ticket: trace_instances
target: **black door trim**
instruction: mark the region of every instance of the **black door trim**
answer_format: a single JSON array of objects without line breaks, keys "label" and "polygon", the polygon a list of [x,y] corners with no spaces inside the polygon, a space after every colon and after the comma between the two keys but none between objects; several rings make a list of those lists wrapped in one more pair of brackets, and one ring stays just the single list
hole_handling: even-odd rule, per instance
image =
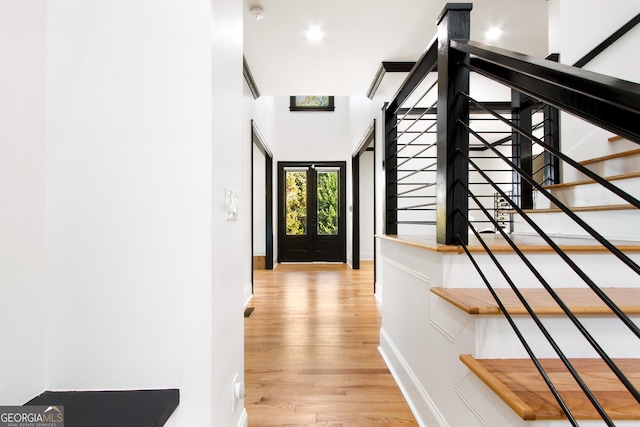
[{"label": "black door trim", "polygon": [[[301,261],[317,261],[346,262],[346,162],[343,161],[278,161],[278,262]],[[293,259],[285,254],[286,249],[285,238],[285,203],[284,178],[285,168],[319,168],[340,168],[339,178],[338,227],[339,232],[338,236],[341,248],[334,258],[328,259],[324,258],[318,259],[314,256],[315,249],[313,245],[317,242],[311,243],[307,259]],[[315,191],[315,182],[311,187],[311,191]],[[322,239],[322,237],[315,237],[316,241]]]}]

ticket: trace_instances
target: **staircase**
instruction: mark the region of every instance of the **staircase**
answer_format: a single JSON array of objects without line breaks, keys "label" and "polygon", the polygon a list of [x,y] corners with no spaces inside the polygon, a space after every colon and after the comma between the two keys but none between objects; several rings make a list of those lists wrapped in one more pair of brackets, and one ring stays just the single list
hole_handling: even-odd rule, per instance
[{"label": "staircase", "polygon": [[[453,319],[471,325],[473,351],[459,355],[460,361],[510,408],[523,420],[551,422],[569,425],[565,415],[536,367],[502,315],[503,311],[486,287],[472,287],[460,272],[460,280],[448,280],[446,287],[430,287],[431,294],[442,300],[431,307],[442,306],[443,300],[462,313],[452,314],[450,309],[431,312],[432,324],[449,325]],[[640,405],[589,345],[580,336],[562,310],[545,289],[539,287],[527,288],[539,282],[522,277],[518,284],[525,299],[557,341],[610,417],[619,425],[640,425]],[[537,195],[535,209],[525,211],[568,253],[587,270],[594,281],[607,284],[603,291],[638,324],[640,320],[640,284],[634,272],[608,268],[612,256],[553,205],[544,205],[544,198]],[[640,342],[629,330],[622,326],[609,307],[569,271],[555,271],[552,276],[554,290],[608,353],[636,388],[640,388]],[[637,226],[640,212],[633,206],[622,203],[590,180],[584,178],[578,181],[549,186],[545,188],[610,240],[617,240],[614,244],[635,259],[640,258],[640,230]],[[503,278],[495,276],[490,280],[506,310],[527,334],[527,339],[570,411],[582,425],[589,420],[602,420],[598,413],[529,317],[525,307],[512,289],[505,286]],[[636,197],[640,196],[640,149],[621,151],[581,163]],[[550,262],[543,258],[547,247],[528,224],[514,211],[503,212],[514,216],[514,240],[520,240],[519,246],[533,262]],[[480,394],[468,397],[464,391],[469,379],[464,379],[456,386],[477,414],[485,413],[490,402]],[[491,249],[497,252],[510,251],[497,236],[491,242]],[[479,262],[487,262],[484,255],[478,255]],[[487,423],[492,415],[480,415]],[[589,269],[589,262],[598,267]]]},{"label": "staircase", "polygon": [[[605,189],[584,175],[579,175],[577,181],[547,186],[547,190],[588,223],[593,224],[596,231],[612,239],[640,241],[640,227],[633,227],[640,219],[640,211],[631,205]],[[603,177],[624,191],[636,197],[640,196],[640,149],[635,149],[617,151],[612,154],[580,162],[584,166]],[[535,209],[524,211],[529,215],[549,234],[554,235],[585,237],[589,235],[576,224],[560,220],[566,215],[537,191],[534,196],[535,202]],[[522,218],[513,211],[507,210],[502,213],[514,215],[514,232],[521,234],[537,234]]]},{"label": "staircase", "polygon": [[[377,287],[382,304],[381,352],[422,426],[447,426],[640,426],[640,227],[636,227],[640,205],[640,85],[468,40],[471,4],[448,4],[438,20],[438,37],[424,53],[394,98],[384,109],[385,235],[381,235]],[[574,158],[578,147],[560,143],[561,137],[586,124],[591,136],[608,132],[626,137],[606,144],[605,155],[578,163]],[[472,72],[491,82],[493,93],[511,102],[482,102],[474,98]],[[414,124],[435,108],[437,121],[424,129]],[[417,198],[418,184],[435,190],[423,195],[420,203],[402,204],[407,197]],[[406,175],[422,177],[408,189],[400,186]],[[560,112],[570,114],[560,123]],[[425,155],[426,146],[437,152]],[[399,215],[408,210],[414,217]],[[433,104],[422,100],[438,98]]]}]

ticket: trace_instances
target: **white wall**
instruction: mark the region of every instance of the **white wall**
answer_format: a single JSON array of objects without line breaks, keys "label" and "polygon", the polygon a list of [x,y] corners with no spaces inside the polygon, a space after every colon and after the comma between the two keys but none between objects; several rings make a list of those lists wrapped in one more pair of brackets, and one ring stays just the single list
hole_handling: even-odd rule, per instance
[{"label": "white wall", "polygon": [[352,142],[349,138],[349,97],[335,97],[335,112],[289,112],[289,97],[283,96],[274,97],[274,115],[273,119],[277,124],[273,138],[277,143],[274,149],[274,160],[281,161],[349,161],[351,157],[351,148]]},{"label": "white wall", "polygon": [[[550,0],[550,51],[560,52],[560,62],[570,65],[574,63],[640,12],[640,7],[636,0],[615,0],[610,2],[570,0]],[[562,128],[561,134],[563,150],[579,161],[611,153],[614,148],[606,139],[614,134],[595,127],[567,114],[562,114],[561,121]],[[634,82],[640,82],[640,76],[635,53],[640,42],[640,27],[637,26],[583,68]],[[578,175],[571,167],[565,167],[564,172],[564,181],[575,180]]]},{"label": "white wall", "polygon": [[[112,2],[64,0],[49,3],[47,25],[48,55],[47,227],[48,318],[46,387],[52,389],[100,389],[180,387],[181,403],[168,426],[236,425],[242,414],[231,414],[230,401],[232,376],[243,373],[242,278],[250,252],[247,246],[249,225],[243,212],[243,179],[248,172],[248,160],[241,151],[242,37],[242,2],[225,0],[195,2],[135,0]],[[240,192],[240,221],[225,222],[225,186]]]},{"label": "white wall", "polygon": [[[244,379],[244,327],[242,286],[250,281],[252,265],[249,261],[251,256],[250,243],[250,194],[243,190],[250,178],[250,145],[242,137],[242,95],[243,91],[242,60],[243,39],[242,32],[242,2],[238,0],[211,0],[213,45],[211,58],[212,66],[212,91],[210,95],[213,105],[212,117],[213,141],[212,163],[213,167],[213,233],[208,244],[213,244],[212,333],[213,357],[208,361],[212,369],[212,425],[237,425],[243,405],[232,415],[229,406],[233,377],[237,375]],[[239,190],[239,221],[225,222],[225,187]],[[178,8],[185,8],[184,2],[175,1]],[[185,426],[194,424],[187,422]]]},{"label": "white wall", "polygon": [[43,366],[45,347],[44,343],[45,229],[45,135],[46,65],[46,2],[42,0],[24,1],[0,1],[0,199],[2,203],[0,210],[0,335],[3,343],[0,347],[0,403],[4,405],[21,405],[44,390]]}]

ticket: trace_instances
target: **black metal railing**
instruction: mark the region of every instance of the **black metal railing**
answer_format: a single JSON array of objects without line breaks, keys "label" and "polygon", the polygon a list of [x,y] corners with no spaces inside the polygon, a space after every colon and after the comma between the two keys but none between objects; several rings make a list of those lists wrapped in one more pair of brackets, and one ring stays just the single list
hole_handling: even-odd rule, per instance
[{"label": "black metal railing", "polygon": [[438,83],[434,72],[436,65],[437,47],[434,43],[416,64],[392,103],[385,107],[385,170],[386,182],[385,205],[385,234],[398,234],[398,227],[407,232],[415,231],[416,227],[435,226],[436,184],[435,176],[437,159],[436,150],[436,115],[437,97],[435,89]]},{"label": "black metal railing", "polygon": [[[582,230],[583,236],[613,256],[617,268],[629,269],[636,277],[640,276],[640,266],[593,224],[575,211],[575,207],[555,194],[548,186],[560,183],[560,169],[572,168],[634,209],[640,209],[637,194],[631,194],[583,165],[560,148],[560,111],[564,111],[588,123],[640,143],[640,85],[557,63],[557,57],[543,60],[470,41],[469,19],[471,4],[448,4],[438,20],[439,37],[416,65],[395,98],[385,110],[387,146],[386,159],[387,188],[386,233],[396,235],[406,220],[402,212],[428,206],[429,214],[411,217],[411,223],[431,226],[437,234],[438,243],[461,246],[494,298],[572,425],[579,425],[546,372],[524,334],[510,316],[494,289],[496,285],[473,254],[469,244],[470,237],[481,246],[504,281],[515,293],[546,340],[607,425],[615,425],[606,411],[519,289],[523,286],[510,276],[483,232],[495,234],[510,247],[522,264],[557,303],[577,330],[636,400],[640,403],[640,393],[579,318],[559,296],[546,275],[518,245],[514,233],[514,217],[553,252],[559,261],[568,267],[584,285],[593,291],[632,334],[640,339],[640,329],[634,322],[563,248],[556,235],[537,223],[531,211],[543,200]],[[470,73],[476,73],[503,86],[506,93],[510,93],[509,108],[503,103],[485,103],[471,97]],[[422,104],[427,95],[411,95],[428,80],[428,94],[437,86],[437,103]],[[426,188],[432,191],[417,205],[403,205],[403,196],[417,193]],[[426,175],[430,177],[404,192],[398,189],[403,180]]]}]

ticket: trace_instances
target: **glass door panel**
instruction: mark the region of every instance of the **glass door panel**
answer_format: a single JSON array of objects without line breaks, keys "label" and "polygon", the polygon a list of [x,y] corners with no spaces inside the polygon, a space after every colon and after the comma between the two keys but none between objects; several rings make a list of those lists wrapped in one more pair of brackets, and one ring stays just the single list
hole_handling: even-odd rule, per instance
[{"label": "glass door panel", "polygon": [[286,183],[286,234],[291,236],[296,235],[307,235],[307,171],[286,171],[285,175]]},{"label": "glass door panel", "polygon": [[338,228],[338,206],[339,194],[338,190],[339,174],[339,170],[327,170],[317,169],[317,235],[337,235],[339,231]]}]

